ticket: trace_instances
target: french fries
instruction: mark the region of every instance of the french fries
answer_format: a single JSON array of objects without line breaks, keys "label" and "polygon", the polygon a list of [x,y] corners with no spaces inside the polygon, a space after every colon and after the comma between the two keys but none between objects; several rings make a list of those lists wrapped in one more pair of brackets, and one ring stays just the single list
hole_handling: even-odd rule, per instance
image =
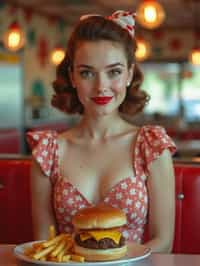
[{"label": "french fries", "polygon": [[49,229],[49,233],[48,240],[43,241],[31,244],[33,245],[28,247],[24,249],[24,255],[28,256],[31,260],[32,259],[43,261],[60,262],[65,262],[65,263],[70,261],[83,262],[85,261],[85,258],[76,254],[73,253],[73,240],[71,235],[66,233],[62,233],[56,236],[56,232],[54,226],[50,226]]},{"label": "french fries", "polygon": [[56,233],[55,228],[52,224],[49,228],[49,240],[50,240],[56,237]]}]

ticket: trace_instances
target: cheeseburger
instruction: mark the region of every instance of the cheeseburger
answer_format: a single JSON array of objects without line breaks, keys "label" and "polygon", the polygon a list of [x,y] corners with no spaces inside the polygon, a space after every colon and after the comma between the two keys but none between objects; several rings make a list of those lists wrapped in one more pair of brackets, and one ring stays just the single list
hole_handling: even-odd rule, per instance
[{"label": "cheeseburger", "polygon": [[74,244],[74,251],[78,254],[84,256],[87,261],[102,261],[119,259],[125,255],[127,251],[127,247],[125,243],[125,239],[120,232],[120,227],[126,224],[127,220],[125,214],[119,209],[110,206],[100,205],[99,206],[87,208],[82,209],[76,213],[72,220],[75,229]]}]

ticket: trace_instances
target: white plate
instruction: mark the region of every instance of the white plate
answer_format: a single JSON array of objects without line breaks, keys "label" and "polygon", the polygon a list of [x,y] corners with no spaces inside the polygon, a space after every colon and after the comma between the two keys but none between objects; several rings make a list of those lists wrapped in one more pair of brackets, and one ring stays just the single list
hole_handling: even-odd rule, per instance
[{"label": "white plate", "polygon": [[144,259],[144,258],[148,257],[151,253],[150,249],[143,245],[138,244],[134,243],[131,242],[127,244],[128,248],[128,250],[127,254],[124,258],[117,260],[110,261],[96,262],[87,262],[81,263],[72,261],[63,263],[57,262],[43,261],[35,260],[31,259],[24,255],[24,249],[30,246],[34,243],[38,242],[40,241],[33,241],[35,242],[30,242],[18,245],[14,248],[14,253],[17,258],[22,261],[32,263],[33,265],[60,266],[68,266],[66,265],[73,266],[92,266],[92,265],[96,266],[117,265],[121,265],[125,263],[133,262]]}]

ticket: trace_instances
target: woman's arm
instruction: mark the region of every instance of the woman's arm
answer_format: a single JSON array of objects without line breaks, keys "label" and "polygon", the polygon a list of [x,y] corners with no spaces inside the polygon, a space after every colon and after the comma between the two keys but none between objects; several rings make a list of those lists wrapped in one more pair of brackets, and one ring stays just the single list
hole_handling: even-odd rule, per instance
[{"label": "woman's arm", "polygon": [[149,198],[149,213],[148,222],[150,240],[144,244],[151,248],[152,252],[160,252],[167,253],[171,252],[173,244],[174,233],[175,215],[175,180],[174,175],[173,162],[169,150],[165,149],[159,158],[152,162],[149,168],[150,172],[147,183]]},{"label": "woman's arm", "polygon": [[37,240],[43,239],[47,239],[48,235],[48,230],[50,225],[54,225],[56,229],[55,223],[55,219],[52,206],[52,192],[51,183],[49,178],[43,174],[38,164],[34,161],[33,162],[31,174],[31,187],[32,209],[32,215],[33,227],[34,239]]}]

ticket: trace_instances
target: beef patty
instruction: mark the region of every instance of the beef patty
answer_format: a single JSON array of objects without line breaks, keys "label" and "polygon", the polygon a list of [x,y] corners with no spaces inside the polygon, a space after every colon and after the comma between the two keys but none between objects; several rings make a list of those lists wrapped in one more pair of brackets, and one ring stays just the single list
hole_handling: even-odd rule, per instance
[{"label": "beef patty", "polygon": [[93,238],[92,237],[83,241],[80,239],[80,235],[78,233],[75,237],[75,240],[78,245],[86,248],[95,249],[104,249],[115,248],[119,248],[125,245],[125,239],[122,235],[119,242],[119,244],[116,244],[112,239],[108,238],[104,238],[98,241],[97,241]]}]

